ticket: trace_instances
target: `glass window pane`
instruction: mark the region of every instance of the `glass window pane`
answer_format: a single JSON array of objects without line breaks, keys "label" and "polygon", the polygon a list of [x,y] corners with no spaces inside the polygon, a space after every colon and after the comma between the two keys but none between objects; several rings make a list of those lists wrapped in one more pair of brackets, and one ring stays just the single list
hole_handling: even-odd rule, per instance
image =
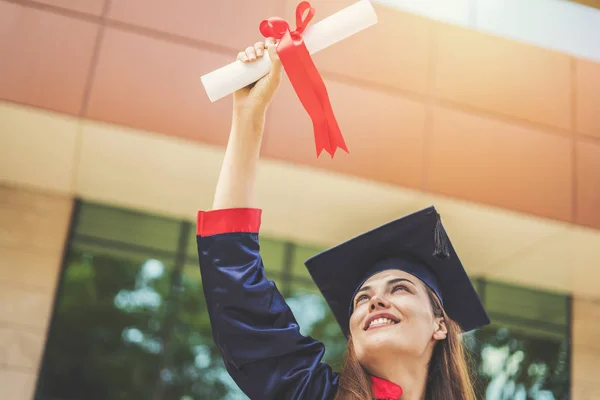
[{"label": "glass window pane", "polygon": [[265,270],[269,279],[273,279],[281,274],[283,269],[285,252],[285,243],[282,241],[272,239],[261,236],[260,241],[260,250]]},{"label": "glass window pane", "polygon": [[569,372],[568,341],[566,337],[552,337],[546,334],[538,335],[535,331],[525,332],[520,328],[514,329],[509,326],[495,324],[476,333],[475,351],[478,368],[479,388],[480,397],[487,400],[530,399],[541,399],[558,400],[568,398],[569,390]]},{"label": "glass window pane", "polygon": [[174,262],[175,254],[169,257],[165,257],[164,253],[150,249],[146,250],[139,250],[126,247],[119,247],[111,246],[101,242],[100,243],[87,239],[75,238],[73,244],[79,251],[90,254],[101,254],[113,256],[122,260],[127,260],[131,262],[142,262],[150,258],[156,258],[163,259],[167,262]]},{"label": "glass window pane", "polygon": [[492,320],[492,325],[476,332],[475,351],[479,374],[481,395],[487,399],[557,399],[567,398],[569,393],[568,320],[568,304],[565,296],[503,284],[486,282],[483,287],[483,291],[486,307]]},{"label": "glass window pane", "polygon": [[315,255],[324,250],[324,249],[313,246],[299,245],[294,246],[294,252],[292,262],[292,275],[298,277],[305,279],[312,280],[312,279],[304,263],[308,259]]},{"label": "glass window pane", "polygon": [[138,254],[123,257],[117,254],[94,252],[76,247],[71,251],[63,278],[51,331],[48,337],[43,372],[41,378],[43,395],[61,399],[87,399],[92,400],[146,398],[152,398],[153,384],[158,378],[164,350],[161,328],[167,303],[172,266],[160,259],[142,259]]},{"label": "glass window pane", "polygon": [[117,243],[141,246],[161,251],[175,252],[177,249],[181,226],[180,221],[109,207],[92,204],[83,203],[80,210],[76,235],[81,236],[92,237]]},{"label": "glass window pane", "polygon": [[343,335],[339,325],[328,305],[314,284],[295,284],[292,288],[292,293],[286,299],[299,325],[301,333],[321,341],[325,344],[326,348],[324,361],[330,364],[335,370],[340,371],[343,361],[343,356],[347,346],[347,341]]},{"label": "glass window pane", "polygon": [[500,319],[505,316],[515,319],[532,321],[533,322],[538,321],[550,325],[554,325],[559,329],[565,328],[567,323],[567,303],[564,296],[497,283],[487,283],[485,286],[485,298],[486,308],[490,314],[494,314],[496,318]]}]

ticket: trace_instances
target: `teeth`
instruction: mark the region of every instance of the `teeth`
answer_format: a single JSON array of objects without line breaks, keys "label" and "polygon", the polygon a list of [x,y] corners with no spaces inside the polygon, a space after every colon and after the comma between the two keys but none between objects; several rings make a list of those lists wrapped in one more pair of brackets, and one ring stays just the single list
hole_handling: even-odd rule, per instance
[{"label": "teeth", "polygon": [[374,325],[387,324],[394,324],[396,323],[392,320],[387,318],[379,318],[374,320],[369,324],[369,328],[370,327]]}]

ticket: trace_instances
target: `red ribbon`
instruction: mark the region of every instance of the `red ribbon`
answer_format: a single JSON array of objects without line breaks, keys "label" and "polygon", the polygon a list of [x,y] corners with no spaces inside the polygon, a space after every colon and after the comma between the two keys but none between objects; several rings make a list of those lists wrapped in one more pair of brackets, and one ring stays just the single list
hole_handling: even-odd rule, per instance
[{"label": "red ribbon", "polygon": [[[333,157],[338,147],[348,152],[344,139],[333,112],[326,87],[303,40],[303,32],[315,14],[315,10],[308,1],[303,1],[297,5],[296,14],[296,30],[291,31],[288,22],[281,18],[275,17],[262,21],[259,28],[261,33],[265,38],[272,37],[279,40],[277,51],[282,64],[299,99],[310,116],[313,123],[317,157],[325,150]],[[306,11],[309,11],[304,19],[303,15]]]}]

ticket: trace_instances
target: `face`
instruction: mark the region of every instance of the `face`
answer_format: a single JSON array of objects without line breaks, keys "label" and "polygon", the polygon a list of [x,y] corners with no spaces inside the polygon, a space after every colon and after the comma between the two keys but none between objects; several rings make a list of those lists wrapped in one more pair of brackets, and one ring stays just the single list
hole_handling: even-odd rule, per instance
[{"label": "face", "polygon": [[443,319],[434,315],[426,286],[416,277],[400,270],[388,270],[375,274],[366,281],[353,299],[354,310],[350,320],[350,330],[355,352],[362,365],[368,369],[370,364],[376,364],[381,357],[389,356],[430,357],[436,341],[445,339],[447,333]]}]

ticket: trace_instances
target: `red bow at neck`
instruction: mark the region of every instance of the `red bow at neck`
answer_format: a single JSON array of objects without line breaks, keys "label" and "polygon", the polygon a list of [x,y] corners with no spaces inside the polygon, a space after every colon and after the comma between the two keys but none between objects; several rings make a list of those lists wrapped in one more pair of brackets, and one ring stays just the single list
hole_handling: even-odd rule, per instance
[{"label": "red bow at neck", "polygon": [[381,400],[399,400],[403,393],[403,391],[401,387],[387,380],[371,376],[372,387],[376,399]]},{"label": "red bow at neck", "polygon": [[[338,147],[348,152],[344,139],[333,112],[325,85],[303,40],[303,33],[308,24],[315,14],[315,10],[306,0],[298,4],[296,11],[296,30],[291,31],[288,22],[278,17],[273,17],[263,21],[260,25],[260,32],[265,38],[272,37],[280,40],[277,49],[278,55],[289,79],[299,99],[310,116],[313,123],[317,157],[325,150],[333,157]],[[306,18],[302,16],[307,12]]]}]

